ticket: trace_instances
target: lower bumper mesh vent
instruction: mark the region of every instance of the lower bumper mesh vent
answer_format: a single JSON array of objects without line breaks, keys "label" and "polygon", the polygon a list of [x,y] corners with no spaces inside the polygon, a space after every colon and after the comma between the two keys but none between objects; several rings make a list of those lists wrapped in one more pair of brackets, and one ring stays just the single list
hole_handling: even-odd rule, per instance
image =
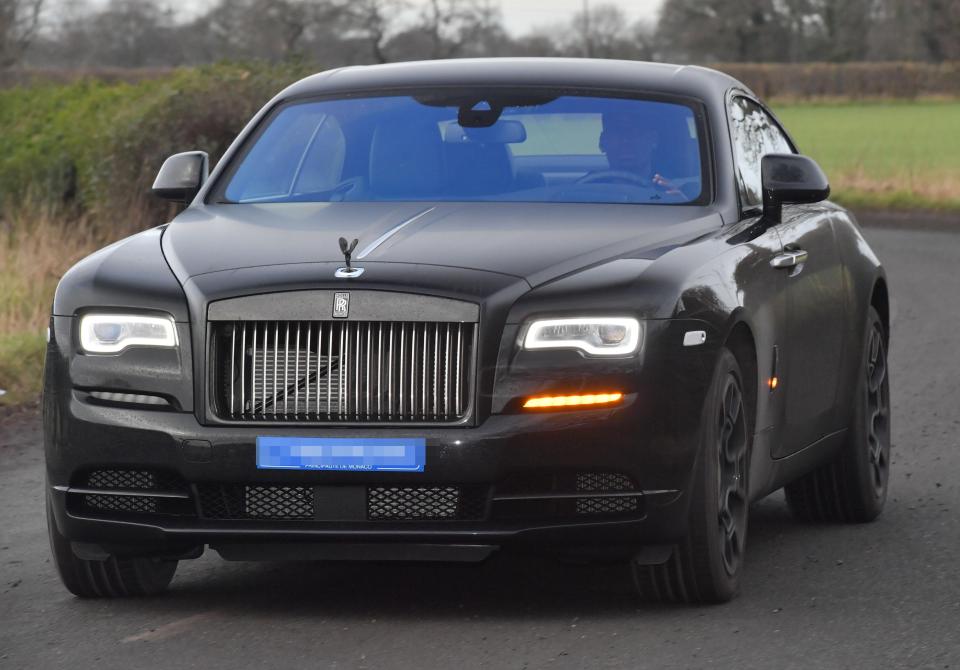
[{"label": "lower bumper mesh vent", "polygon": [[158,512],[158,500],[147,496],[125,495],[113,495],[83,494],[83,505],[92,510],[128,513],[154,514]]},{"label": "lower bumper mesh vent", "polygon": [[[348,515],[344,521],[403,521],[470,520],[483,519],[486,513],[487,488],[466,486],[371,486],[366,489],[366,514],[360,509],[356,517]],[[315,500],[316,496],[314,487],[277,485],[227,484],[199,484],[198,489],[202,517],[210,519],[256,520],[317,520]]]},{"label": "lower bumper mesh vent", "polygon": [[284,520],[314,519],[314,493],[312,487],[294,486],[230,484],[203,484],[198,486],[202,516],[212,519],[261,519]]},{"label": "lower bumper mesh vent", "polygon": [[626,473],[606,472],[585,472],[567,471],[553,472],[533,471],[512,477],[498,486],[493,499],[493,517],[500,520],[531,519],[572,519],[583,516],[639,515],[643,513],[643,497],[634,480]]},{"label": "lower bumper mesh vent", "polygon": [[371,520],[471,520],[484,518],[486,502],[483,491],[472,487],[446,486],[418,486],[416,487],[369,487],[367,497],[367,517]]},{"label": "lower bumper mesh vent", "polygon": [[[576,481],[576,488],[577,492],[600,494],[619,493],[629,493],[636,490],[634,483],[627,475],[619,473],[578,473]],[[636,497],[611,497],[585,496],[576,498],[576,513],[580,515],[593,515],[630,513],[639,511],[640,500]]]},{"label": "lower bumper mesh vent", "polygon": [[127,490],[140,489],[154,491],[167,491],[178,492],[187,490],[187,484],[178,476],[172,473],[149,470],[117,469],[103,469],[89,472],[83,485],[90,488],[110,490]]},{"label": "lower bumper mesh vent", "polygon": [[[92,471],[78,480],[76,486],[85,490],[71,496],[84,510],[102,513],[107,512],[130,514],[193,515],[195,510],[189,496],[188,484],[178,475],[171,472],[140,469],[102,469]],[[100,490],[104,493],[95,493],[90,490]]]}]

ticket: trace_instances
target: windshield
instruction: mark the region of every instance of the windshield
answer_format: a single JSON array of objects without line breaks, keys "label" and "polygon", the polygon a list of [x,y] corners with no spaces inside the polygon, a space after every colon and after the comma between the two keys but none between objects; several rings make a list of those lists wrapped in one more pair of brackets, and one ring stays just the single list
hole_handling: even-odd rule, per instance
[{"label": "windshield", "polygon": [[430,201],[502,201],[663,204],[703,203],[702,133],[694,110],[686,104],[630,98],[494,90],[479,92],[435,91],[419,94],[317,100],[287,104],[274,111],[230,167],[214,199],[225,202]]}]

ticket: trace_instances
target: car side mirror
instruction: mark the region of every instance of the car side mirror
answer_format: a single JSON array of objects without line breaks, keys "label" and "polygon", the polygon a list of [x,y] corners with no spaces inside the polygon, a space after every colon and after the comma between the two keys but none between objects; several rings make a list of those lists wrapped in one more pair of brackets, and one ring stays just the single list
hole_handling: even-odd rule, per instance
[{"label": "car side mirror", "polygon": [[166,159],[160,169],[152,187],[152,192],[159,197],[176,202],[189,203],[196,195],[207,178],[209,171],[209,162],[208,153],[201,151],[192,151],[172,155]]},{"label": "car side mirror", "polygon": [[819,202],[829,198],[830,188],[826,175],[814,160],[806,156],[794,154],[766,154],[761,160],[761,174],[763,194],[763,215],[765,219],[778,224],[782,218],[782,204],[802,204]]}]

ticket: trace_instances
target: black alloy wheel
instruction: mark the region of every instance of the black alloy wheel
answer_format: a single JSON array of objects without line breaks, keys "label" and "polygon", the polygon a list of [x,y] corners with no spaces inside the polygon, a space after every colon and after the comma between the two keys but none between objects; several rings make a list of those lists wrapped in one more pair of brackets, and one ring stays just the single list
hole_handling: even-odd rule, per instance
[{"label": "black alloy wheel", "polygon": [[866,419],[865,435],[874,492],[877,497],[884,496],[889,478],[890,440],[890,412],[886,349],[882,330],[875,323],[870,332],[867,348],[867,358],[865,387]]},{"label": "black alloy wheel", "polygon": [[865,327],[862,353],[851,417],[844,444],[835,459],[785,487],[786,500],[795,517],[804,521],[834,521],[861,523],[872,521],[881,513],[887,496],[890,472],[891,450],[891,414],[886,329],[877,311],[870,306]]},{"label": "black alloy wheel", "polygon": [[732,352],[724,347],[721,352],[705,402],[701,425],[701,448],[691,486],[687,536],[673,548],[672,554],[666,562],[654,566],[632,562],[634,583],[640,595],[646,599],[664,602],[719,603],[728,601],[736,595],[744,561],[748,521],[748,467],[751,444],[752,409],[746,401],[740,365]]},{"label": "black alloy wheel", "polygon": [[719,456],[718,477],[718,514],[720,531],[722,535],[724,567],[729,575],[737,574],[741,564],[745,543],[747,514],[746,467],[747,431],[739,380],[732,373],[728,373],[724,382],[723,401],[718,413],[719,426],[717,452]]}]

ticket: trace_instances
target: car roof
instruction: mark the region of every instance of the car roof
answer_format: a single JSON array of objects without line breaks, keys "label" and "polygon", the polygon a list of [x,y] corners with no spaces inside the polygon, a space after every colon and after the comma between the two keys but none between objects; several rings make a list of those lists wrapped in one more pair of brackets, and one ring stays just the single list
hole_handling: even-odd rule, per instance
[{"label": "car roof", "polygon": [[421,61],[344,67],[309,76],[289,86],[277,97],[287,99],[338,92],[440,86],[525,86],[629,90],[693,97],[712,102],[720,102],[729,89],[735,87],[748,90],[742,83],[723,73],[708,68],[636,61],[568,58],[479,58]]}]

